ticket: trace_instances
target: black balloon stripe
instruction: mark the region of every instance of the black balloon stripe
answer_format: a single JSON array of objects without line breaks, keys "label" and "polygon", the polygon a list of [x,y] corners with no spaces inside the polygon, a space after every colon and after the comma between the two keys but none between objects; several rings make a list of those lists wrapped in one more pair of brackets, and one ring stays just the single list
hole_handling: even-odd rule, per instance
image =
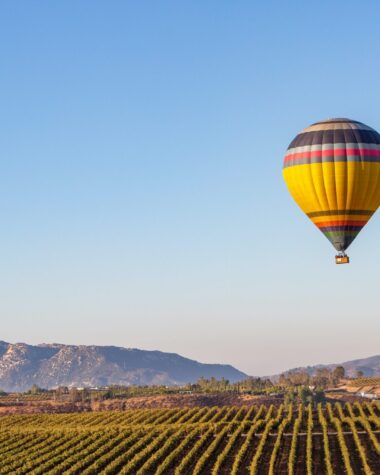
[{"label": "black balloon stripe", "polygon": [[354,129],[338,129],[336,130],[328,130],[314,131],[301,133],[295,137],[295,138],[289,145],[288,149],[302,146],[306,146],[322,144],[349,143],[372,144],[380,144],[380,135],[374,131]]},{"label": "black balloon stripe", "polygon": [[324,163],[354,162],[371,163],[380,163],[380,157],[362,156],[356,155],[350,155],[346,156],[333,157],[335,156],[325,157],[302,158],[286,160],[284,162],[283,168],[286,168],[294,166],[303,165],[317,164]]}]

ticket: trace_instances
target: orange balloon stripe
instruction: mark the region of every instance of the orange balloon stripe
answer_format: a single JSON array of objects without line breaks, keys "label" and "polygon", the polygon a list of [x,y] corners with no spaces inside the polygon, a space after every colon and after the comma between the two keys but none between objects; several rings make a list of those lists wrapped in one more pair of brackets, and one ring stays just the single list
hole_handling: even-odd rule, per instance
[{"label": "orange balloon stripe", "polygon": [[315,223],[319,228],[323,227],[336,226],[346,226],[344,225],[351,226],[363,226],[367,223],[367,219],[366,221],[355,221],[347,219],[346,220],[332,221],[328,221]]}]

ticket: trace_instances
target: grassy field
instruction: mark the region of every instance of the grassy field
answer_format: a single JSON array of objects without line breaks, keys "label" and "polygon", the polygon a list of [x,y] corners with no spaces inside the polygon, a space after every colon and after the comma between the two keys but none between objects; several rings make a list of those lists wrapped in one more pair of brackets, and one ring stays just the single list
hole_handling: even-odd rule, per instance
[{"label": "grassy field", "polygon": [[278,406],[226,407],[167,409],[149,409],[78,414],[44,414],[4,416],[0,418],[0,474],[115,474],[269,474],[380,474],[380,404],[376,402],[361,403],[357,402],[314,407],[308,406]]}]

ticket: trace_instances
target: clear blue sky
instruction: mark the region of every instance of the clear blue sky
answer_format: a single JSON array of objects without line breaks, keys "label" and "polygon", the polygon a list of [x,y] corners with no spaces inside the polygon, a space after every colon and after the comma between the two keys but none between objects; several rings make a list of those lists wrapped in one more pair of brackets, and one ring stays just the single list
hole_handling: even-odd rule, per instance
[{"label": "clear blue sky", "polygon": [[204,1],[25,1],[3,0],[0,5],[0,218],[0,302],[1,338],[7,341],[107,344],[175,352],[205,362],[227,362],[255,375],[273,373],[298,365],[341,361],[380,353],[379,264],[380,215],[376,214],[348,251],[353,262],[348,266],[335,266],[333,247],[296,207],[282,182],[282,159],[289,142],[301,129],[318,120],[335,116],[354,118],[380,130],[379,85],[379,3],[375,1],[300,2]]}]

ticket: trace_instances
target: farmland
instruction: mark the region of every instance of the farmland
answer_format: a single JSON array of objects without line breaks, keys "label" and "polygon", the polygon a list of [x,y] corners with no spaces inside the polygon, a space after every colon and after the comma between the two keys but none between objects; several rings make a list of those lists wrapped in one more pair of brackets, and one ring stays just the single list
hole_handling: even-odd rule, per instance
[{"label": "farmland", "polygon": [[39,414],[4,416],[0,418],[0,443],[1,459],[0,474],[102,474],[106,475],[118,474],[239,474],[376,474],[380,473],[380,404],[376,402],[356,403],[340,403],[314,406],[294,405],[201,407],[166,409],[148,409],[70,414]]}]

